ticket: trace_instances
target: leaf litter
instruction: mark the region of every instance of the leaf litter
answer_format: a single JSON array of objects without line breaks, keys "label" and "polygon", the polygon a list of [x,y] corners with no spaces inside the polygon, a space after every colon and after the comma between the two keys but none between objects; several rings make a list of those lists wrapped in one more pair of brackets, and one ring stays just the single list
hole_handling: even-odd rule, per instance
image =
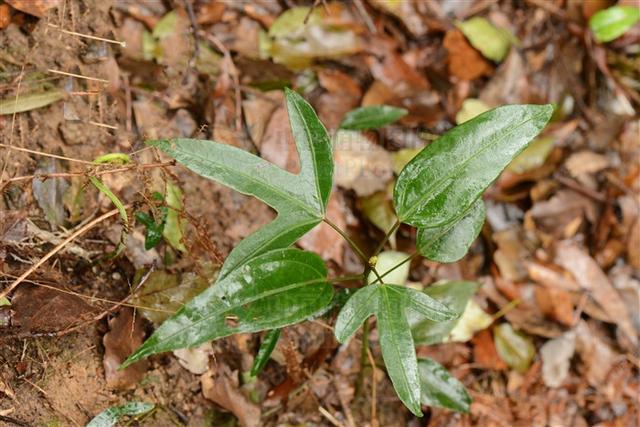
[{"label": "leaf litter", "polygon": [[[257,153],[292,172],[299,168],[282,103],[281,87],[296,86],[312,104],[333,133],[349,112],[359,107],[388,105],[409,111],[397,124],[356,134],[363,146],[350,151],[337,142],[333,154],[345,166],[329,206],[331,219],[367,245],[395,223],[389,192],[401,167],[435,136],[492,105],[555,102],[560,108],[548,133],[540,138],[535,150],[527,150],[486,196],[489,220],[467,256],[451,265],[412,260],[408,281],[423,290],[444,275],[483,282],[456,328],[464,329],[467,310],[500,327],[497,340],[491,327],[461,334],[459,342],[439,343],[437,360],[467,386],[473,399],[469,414],[453,419],[448,411],[430,407],[430,425],[598,424],[634,425],[637,368],[627,359],[637,347],[637,305],[639,253],[637,121],[622,114],[638,107],[632,91],[639,77],[624,63],[633,55],[634,31],[606,45],[581,44],[590,27],[587,20],[606,5],[546,8],[534,4],[421,4],[409,2],[358,2],[364,7],[332,4],[286,12],[281,3],[191,5],[200,30],[195,40],[188,11],[176,4],[97,5],[82,13],[74,4],[63,10],[57,2],[10,2],[0,35],[4,47],[1,96],[10,107],[17,96],[25,111],[0,117],[3,140],[29,149],[88,161],[106,153],[121,152],[152,162],[155,154],[139,151],[141,139],[178,136],[216,139]],[[152,191],[166,195],[169,183],[180,188],[163,202],[175,211],[168,239],[147,252],[142,224],[131,231],[124,256],[108,263],[88,264],[97,255],[114,249],[122,230],[113,222],[99,227],[54,257],[56,272],[31,277],[36,283],[52,283],[54,290],[23,285],[3,309],[0,337],[3,341],[3,384],[21,399],[10,416],[33,423],[62,419],[61,424],[81,424],[107,408],[125,405],[127,393],[117,391],[84,410],[70,403],[72,382],[61,388],[39,380],[67,366],[68,360],[83,360],[97,376],[83,377],[90,390],[107,390],[101,362],[115,367],[147,333],[144,317],[157,324],[167,312],[119,308],[96,323],[92,319],[111,305],[59,292],[55,288],[172,312],[206,285],[215,268],[204,267],[194,260],[228,254],[237,241],[273,218],[269,208],[176,169],[144,171],[122,176],[118,185],[107,176],[100,178],[125,203],[141,203],[150,213]],[[275,353],[253,384],[244,377],[251,364],[244,356],[257,353],[258,339],[226,340],[194,350],[150,359],[147,376],[128,372],[121,383],[135,387],[136,399],[176,408],[170,417],[195,422],[219,415],[210,402],[234,414],[244,425],[321,422],[318,404],[346,425],[370,422],[370,377],[356,391],[361,359],[359,340],[320,351],[322,326],[312,322],[299,326],[294,346],[311,378],[295,395],[290,362]],[[3,149],[3,188],[0,254],[2,274],[17,276],[78,226],[111,207],[97,203],[95,190],[75,199],[83,184],[75,178],[37,178],[31,186],[5,181],[14,176],[81,171],[80,165],[57,159],[54,166],[39,166],[40,156]],[[320,252],[336,271],[350,269],[352,255],[323,223],[302,246]],[[395,399],[385,372],[376,369],[378,419],[382,425],[405,425],[409,417]],[[53,86],[42,86],[30,67],[68,71],[89,77],[118,76],[108,90],[78,78],[69,92],[67,81],[53,80]],[[33,337],[60,333],[86,323],[70,336],[84,339],[67,353],[51,350],[59,338]],[[416,237],[403,227],[394,232],[394,249],[411,254]],[[126,41],[127,47],[60,32],[46,23],[75,32]],[[268,390],[278,391],[280,406],[275,413],[263,406]],[[56,239],[5,216],[16,211]],[[524,50],[501,31],[506,15]],[[453,26],[453,22],[485,22],[466,34]],[[372,324],[372,357],[381,358],[376,326]],[[23,378],[41,387],[55,403],[52,408]],[[231,64],[210,38],[212,34],[230,49]],[[91,62],[86,51],[105,51],[105,60]],[[155,269],[138,289],[135,274]],[[96,333],[105,340],[105,354],[95,343]],[[168,421],[156,410],[151,422]],[[489,36],[491,51],[477,42]],[[318,405],[299,405],[307,397]],[[12,340],[17,334],[29,344]]]}]

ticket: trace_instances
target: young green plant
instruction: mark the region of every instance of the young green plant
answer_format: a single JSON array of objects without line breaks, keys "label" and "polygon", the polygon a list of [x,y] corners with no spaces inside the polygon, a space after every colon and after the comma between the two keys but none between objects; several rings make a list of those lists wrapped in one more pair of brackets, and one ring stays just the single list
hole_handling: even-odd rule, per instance
[{"label": "young green plant", "polygon": [[[423,336],[427,327],[450,331],[472,292],[457,293],[455,286],[441,288],[437,298],[399,283],[385,283],[385,275],[376,270],[375,260],[391,232],[373,254],[365,254],[343,231],[326,219],[326,209],[333,182],[333,161],[329,135],[310,105],[297,93],[287,89],[285,95],[290,123],[300,161],[300,174],[292,174],[259,157],[234,147],[211,141],[180,139],[152,141],[148,142],[195,172],[262,201],[278,211],[276,219],[243,240],[228,256],[215,283],[186,304],[174,315],[163,323],[122,365],[127,366],[153,354],[189,347],[237,333],[270,331],[252,372],[258,375],[278,337],[277,329],[329,313],[332,307],[342,305],[335,324],[335,334],[339,342],[347,341],[370,316],[376,316],[379,341],[387,372],[401,400],[414,415],[421,416],[421,404],[442,406],[460,411],[468,411],[470,398],[462,386],[434,361],[416,358],[412,325],[419,323]],[[393,197],[398,222],[393,231],[403,223],[418,228],[417,250],[430,260],[452,262],[462,258],[478,234],[486,216],[481,196],[507,165],[540,133],[551,118],[553,107],[549,105],[511,105],[493,109],[447,132],[415,156],[398,175]],[[326,267],[319,255],[289,247],[322,221],[327,222],[351,244],[366,266],[360,278],[363,285],[344,302],[334,291],[334,284],[354,277],[328,277]],[[403,112],[378,108],[369,110],[376,117],[366,118],[367,111],[358,111],[349,123],[387,123],[388,112],[397,119]],[[373,271],[372,279],[368,283],[364,274]],[[444,304],[459,299],[462,303]]]}]

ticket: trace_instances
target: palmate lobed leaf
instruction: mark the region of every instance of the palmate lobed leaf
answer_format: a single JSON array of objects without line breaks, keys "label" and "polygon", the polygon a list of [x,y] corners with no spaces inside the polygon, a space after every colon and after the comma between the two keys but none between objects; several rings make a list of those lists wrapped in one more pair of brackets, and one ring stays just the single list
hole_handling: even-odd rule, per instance
[{"label": "palmate lobed leaf", "polygon": [[479,234],[484,223],[486,213],[484,203],[482,199],[478,199],[464,216],[457,221],[440,227],[432,228],[422,228],[418,229],[416,246],[421,255],[428,259],[439,262],[446,263],[456,262],[465,256],[469,248]]},{"label": "palmate lobed leaf", "polygon": [[200,175],[224,184],[241,193],[253,196],[266,203],[279,213],[276,219],[243,240],[227,257],[220,273],[220,279],[251,258],[267,251],[291,245],[321,221],[325,213],[333,178],[333,164],[330,139],[326,130],[309,104],[294,91],[285,88],[286,102],[293,136],[300,159],[300,175],[292,174],[257,156],[238,148],[212,141],[187,139],[148,141],[149,145],[157,147]]},{"label": "palmate lobed leaf", "polygon": [[292,248],[285,248],[268,252],[252,259],[220,280],[186,304],[174,315],[157,329],[152,336],[123,363],[122,368],[153,354],[182,348],[193,347],[208,341],[238,333],[254,332],[286,326],[305,320],[329,304],[333,296],[333,288],[327,281],[327,270],[321,258],[315,254]]},{"label": "palmate lobed leaf", "polygon": [[407,318],[407,309],[418,312],[422,315],[435,321],[451,320],[456,317],[457,313],[450,311],[447,307],[425,294],[408,287],[386,284],[367,285],[357,291],[342,308],[336,321],[335,334],[339,342],[346,342],[367,318],[374,314],[378,321],[378,331],[383,358],[390,378],[399,397],[411,412],[418,416],[422,415],[420,407],[420,381],[414,343]]},{"label": "palmate lobed leaf", "polygon": [[419,228],[432,228],[445,226],[464,216],[472,205],[515,157],[544,129],[553,112],[553,105],[508,105],[491,110],[450,130],[424,149],[407,164],[398,177],[394,191],[394,202],[397,214],[400,221]]}]

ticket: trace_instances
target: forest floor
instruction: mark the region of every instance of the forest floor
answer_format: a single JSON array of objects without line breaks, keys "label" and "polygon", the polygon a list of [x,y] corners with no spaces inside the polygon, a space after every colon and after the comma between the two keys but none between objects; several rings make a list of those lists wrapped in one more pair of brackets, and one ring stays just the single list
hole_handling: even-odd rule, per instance
[{"label": "forest floor", "polygon": [[[131,401],[154,402],[156,410],[134,423],[153,426],[315,425],[366,426],[640,426],[638,351],[640,276],[640,82],[639,25],[612,43],[596,44],[587,24],[589,16],[612,3],[607,0],[388,2],[378,0],[331,3],[288,0],[226,1],[8,0],[0,4],[0,290],[24,276],[0,306],[0,425],[80,426],[108,407]],[[120,372],[117,367],[169,313],[198,292],[239,241],[275,217],[265,204],[198,176],[144,145],[146,139],[181,137],[211,139],[251,151],[293,172],[299,168],[281,92],[286,85],[295,88],[312,104],[331,133],[347,112],[359,106],[385,104],[406,108],[410,114],[378,131],[353,133],[354,142],[335,144],[335,188],[327,215],[363,247],[372,250],[392,219],[390,188],[404,159],[462,120],[494,106],[518,103],[555,103],[559,110],[546,131],[486,192],[487,222],[466,258],[446,265],[418,258],[412,262],[409,280],[423,287],[441,280],[472,280],[482,284],[474,300],[490,323],[477,331],[481,315],[459,341],[418,348],[418,354],[441,362],[466,386],[473,399],[469,415],[428,407],[423,419],[413,417],[399,401],[383,369],[361,367],[361,334],[342,346],[332,337],[333,316],[287,328],[263,373],[253,380],[248,375],[262,335],[244,334],[222,339],[189,352],[158,355]],[[134,220],[134,212],[157,210],[168,187],[179,189],[178,210],[185,227],[181,239],[144,250],[144,226]],[[320,254],[336,274],[360,273],[363,266],[351,249],[327,227],[320,226],[298,244]],[[482,41],[476,50],[455,23],[481,16],[512,35],[497,43]],[[125,226],[110,198],[91,185],[89,176],[98,177],[125,205],[130,226]],[[394,250],[410,253],[415,249],[415,232],[402,226],[395,235]],[[96,166],[91,160],[108,153],[129,153],[133,164]],[[495,325],[509,324],[521,335],[501,336]],[[370,338],[373,358],[380,358],[375,329]],[[111,259],[123,235],[127,235],[123,254]],[[284,18],[280,15],[293,6],[307,6]],[[83,227],[86,231],[68,243],[62,242]],[[18,104],[29,112],[6,113]],[[505,357],[511,338],[515,351]]]}]

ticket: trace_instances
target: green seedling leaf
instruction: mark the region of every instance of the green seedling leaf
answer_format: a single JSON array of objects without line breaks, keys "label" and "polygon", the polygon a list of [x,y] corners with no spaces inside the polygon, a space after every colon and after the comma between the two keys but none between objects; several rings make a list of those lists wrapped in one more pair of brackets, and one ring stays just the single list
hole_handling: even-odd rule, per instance
[{"label": "green seedling leaf", "polygon": [[421,384],[421,401],[422,405],[441,407],[464,413],[468,413],[470,408],[471,398],[462,383],[452,376],[449,373],[444,367],[435,361],[429,358],[419,358],[418,365]]},{"label": "green seedling leaf", "polygon": [[461,218],[502,171],[545,127],[553,112],[553,105],[511,105],[496,108],[450,130],[424,149],[405,166],[398,178],[394,191],[394,201],[398,217],[402,222],[421,228],[432,228],[444,226]]},{"label": "green seedling leaf", "polygon": [[127,214],[124,205],[117,196],[96,177],[90,176],[89,181],[102,193],[107,196],[118,210],[121,219],[123,224],[123,230],[121,234],[120,241],[114,253],[109,256],[112,258],[118,256],[125,248],[126,235],[129,233],[129,223]]},{"label": "green seedling leaf", "polygon": [[463,33],[473,47],[477,49],[487,58],[496,62],[500,62],[505,58],[508,53],[512,43],[517,42],[517,40],[510,32],[505,29],[497,27],[486,19],[481,17],[475,17],[463,22],[457,22],[456,25]]},{"label": "green seedling leaf", "polygon": [[640,21],[640,8],[629,6],[615,6],[599,11],[593,15],[589,21],[589,25],[593,33],[596,40],[600,42],[609,42],[621,36],[637,23]]},{"label": "green seedling leaf", "polygon": [[10,306],[11,304],[11,302],[5,297],[1,297],[0,300],[0,307],[6,306]]},{"label": "green seedling leaf", "polygon": [[14,96],[10,96],[0,102],[0,115],[5,115],[24,112],[40,108],[51,104],[64,98],[64,91],[57,89],[53,89],[45,92],[41,92],[25,94],[20,94],[18,98]]},{"label": "green seedling leaf", "polygon": [[144,246],[146,250],[150,250],[159,244],[162,239],[168,210],[167,211],[166,207],[162,209],[163,216],[160,222],[156,223],[154,219],[144,212],[136,212],[135,215],[136,220],[145,226],[145,244]]},{"label": "green seedling leaf", "polygon": [[491,108],[482,101],[478,99],[469,98],[464,100],[461,108],[456,115],[456,123],[461,124],[468,121],[485,112],[490,110]]},{"label": "green seedling leaf", "polygon": [[440,303],[456,314],[456,318],[452,320],[441,322],[437,322],[424,317],[418,313],[411,311],[407,313],[411,326],[413,338],[417,344],[428,345],[444,342],[461,319],[460,317],[465,312],[465,308],[473,295],[479,287],[478,283],[467,281],[449,281],[432,285],[426,288],[423,292],[427,295]]},{"label": "green seedling leaf", "polygon": [[366,130],[379,128],[396,121],[409,113],[406,109],[385,105],[376,105],[357,108],[347,113],[341,123],[339,128],[351,130]]},{"label": "green seedling leaf", "polygon": [[139,402],[131,402],[123,405],[111,407],[99,414],[88,423],[85,427],[110,427],[115,426],[122,416],[139,416],[147,413],[155,408],[154,404]]},{"label": "green seedling leaf", "polygon": [[503,361],[512,368],[521,373],[525,373],[529,367],[535,355],[535,348],[530,338],[522,332],[515,331],[509,323],[504,323],[494,327],[494,337],[496,349],[498,354]]},{"label": "green seedling leaf", "polygon": [[179,187],[171,182],[167,181],[166,186],[166,193],[165,202],[167,206],[166,220],[162,232],[162,234],[166,241],[174,248],[182,252],[188,251],[183,242],[184,231],[186,227],[187,221],[179,216],[183,208],[182,193]]},{"label": "green seedling leaf", "polygon": [[548,137],[542,137],[536,139],[519,155],[511,162],[507,168],[510,172],[521,174],[542,166],[553,149],[554,145],[554,138]]},{"label": "green seedling leaf", "polygon": [[418,229],[416,246],[421,255],[428,259],[439,262],[445,263],[449,263],[457,261],[464,257],[468,250],[479,234],[485,221],[485,207],[482,199],[478,199],[472,206],[466,215],[456,222],[451,223],[440,227],[426,229],[422,228]]},{"label": "green seedling leaf", "polygon": [[327,269],[319,256],[293,248],[286,248],[268,252],[254,258],[230,273],[186,304],[174,315],[165,322],[123,363],[122,368],[153,354],[194,346],[236,333],[248,333],[284,327],[305,320],[330,303],[333,296],[333,288],[327,281]]},{"label": "green seedling leaf", "polygon": [[266,333],[263,339],[258,352],[255,359],[250,372],[251,376],[256,377],[263,370],[271,355],[280,337],[281,329],[272,329]]},{"label": "green seedling leaf", "polygon": [[131,159],[129,155],[124,153],[111,153],[103,155],[96,157],[93,161],[93,163],[98,164],[127,164],[131,162]]},{"label": "green seedling leaf", "polygon": [[[388,272],[390,272],[383,277],[384,283],[395,283],[404,284],[408,279],[410,265],[406,260],[410,257],[407,253],[396,251],[383,251],[377,257],[376,270],[380,276]],[[368,283],[370,284],[376,281],[377,277],[372,271],[368,277]],[[397,266],[402,263],[403,265]]]},{"label": "green seedling leaf", "polygon": [[152,36],[157,39],[161,39],[166,37],[172,34],[176,31],[178,16],[176,11],[171,11],[163,16],[157,23],[153,29]]},{"label": "green seedling leaf", "polygon": [[411,412],[418,416],[422,415],[420,407],[420,384],[416,354],[406,313],[407,309],[435,321],[446,321],[455,318],[457,314],[429,296],[414,289],[398,285],[376,284],[363,287],[354,294],[343,307],[336,320],[335,333],[337,340],[342,343],[347,341],[367,318],[375,313],[378,323],[378,331],[382,353],[386,368],[399,397]]}]

